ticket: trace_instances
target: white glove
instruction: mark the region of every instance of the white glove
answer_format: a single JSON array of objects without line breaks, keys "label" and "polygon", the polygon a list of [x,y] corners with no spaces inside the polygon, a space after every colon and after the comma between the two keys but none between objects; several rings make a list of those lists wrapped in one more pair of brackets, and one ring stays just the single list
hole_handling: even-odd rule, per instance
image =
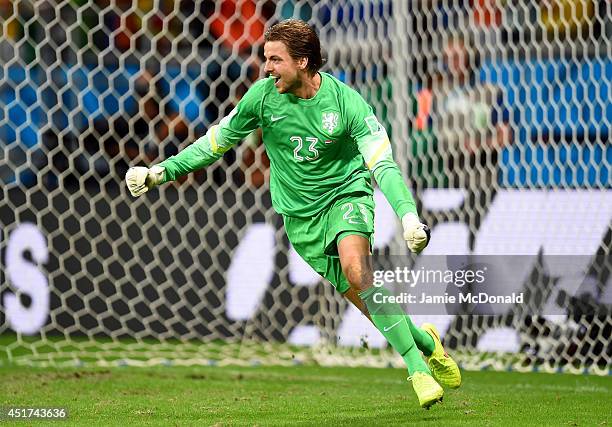
[{"label": "white glove", "polygon": [[430,230],[428,226],[420,222],[420,221],[417,215],[413,213],[408,213],[402,217],[402,224],[404,232],[403,236],[407,243],[408,248],[415,253],[421,252],[427,245],[430,239]]},{"label": "white glove", "polygon": [[126,174],[125,179],[128,188],[133,197],[137,197],[145,193],[150,189],[162,183],[164,176],[165,168],[155,165],[150,168],[144,167],[131,167]]}]

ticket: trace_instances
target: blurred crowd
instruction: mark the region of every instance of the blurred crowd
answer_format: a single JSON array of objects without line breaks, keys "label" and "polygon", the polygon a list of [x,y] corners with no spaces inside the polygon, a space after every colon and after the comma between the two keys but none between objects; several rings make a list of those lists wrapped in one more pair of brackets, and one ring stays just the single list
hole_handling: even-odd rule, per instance
[{"label": "blurred crowd", "polygon": [[[154,162],[174,154],[182,147],[196,140],[208,126],[230,111],[253,81],[260,77],[263,32],[267,24],[283,17],[295,16],[320,22],[326,39],[332,36],[338,21],[366,19],[343,2],[328,7],[311,0],[213,0],[193,1],[165,0],[73,0],[42,2],[0,0],[0,15],[2,19],[0,97],[8,106],[0,117],[0,135],[9,148],[0,167],[0,181],[22,180],[28,184],[44,178],[49,185],[57,185],[58,179],[99,182],[101,177],[122,177],[129,165]],[[419,186],[472,187],[495,182],[499,152],[513,143],[512,119],[502,87],[482,79],[479,74],[482,54],[493,56],[509,46],[516,57],[528,57],[530,47],[545,48],[562,55],[566,39],[586,53],[592,43],[609,35],[609,2],[592,0],[417,0],[408,8],[410,81],[409,94],[412,109],[410,118],[411,176]],[[237,152],[227,152],[225,161],[237,164],[238,173],[231,177],[254,188],[265,185],[269,167],[259,132],[254,132]],[[40,154],[28,155],[22,125],[35,124]],[[349,54],[347,59],[330,64],[328,70],[340,77],[359,71]],[[43,120],[26,112],[39,105],[46,109]],[[378,64],[376,79],[388,80],[386,64]],[[42,177],[35,171],[52,169],[43,167],[51,161],[54,175]],[[24,101],[22,85],[31,88],[33,101]],[[366,98],[388,96],[384,87],[375,94],[365,94]],[[212,170],[217,183],[228,178]],[[12,166],[29,163],[32,168],[17,169]],[[194,178],[202,182],[206,176],[204,171]],[[76,75],[82,75],[83,82],[79,88]],[[378,112],[386,122],[385,110]]]}]

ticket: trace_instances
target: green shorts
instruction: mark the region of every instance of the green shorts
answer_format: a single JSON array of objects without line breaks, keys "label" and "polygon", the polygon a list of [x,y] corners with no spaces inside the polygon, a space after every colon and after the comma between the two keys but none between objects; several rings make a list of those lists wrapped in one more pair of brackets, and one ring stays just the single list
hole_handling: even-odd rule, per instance
[{"label": "green shorts", "polygon": [[364,193],[353,193],[336,199],[330,206],[311,218],[299,218],[283,215],[286,232],[291,243],[298,254],[318,273],[330,281],[339,292],[343,293],[347,291],[350,286],[342,271],[337,249],[337,245],[340,240],[348,235],[361,235],[367,238],[372,246],[374,229],[374,201],[372,195]]}]

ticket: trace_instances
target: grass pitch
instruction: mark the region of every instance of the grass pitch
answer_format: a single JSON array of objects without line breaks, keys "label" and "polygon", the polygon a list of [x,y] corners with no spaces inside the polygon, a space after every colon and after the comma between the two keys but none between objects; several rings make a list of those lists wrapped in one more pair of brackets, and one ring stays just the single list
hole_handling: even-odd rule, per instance
[{"label": "grass pitch", "polygon": [[99,425],[380,425],[540,425],[598,426],[608,424],[612,418],[611,394],[612,377],[578,376],[574,375],[494,372],[464,372],[464,384],[459,390],[446,392],[444,402],[428,411],[421,409],[403,370],[366,368],[328,368],[307,366],[285,367],[164,367],[144,368],[120,367],[109,369],[41,369],[7,366],[0,370],[0,406],[66,407],[69,412],[68,421],[30,421],[27,425],[59,424]]}]

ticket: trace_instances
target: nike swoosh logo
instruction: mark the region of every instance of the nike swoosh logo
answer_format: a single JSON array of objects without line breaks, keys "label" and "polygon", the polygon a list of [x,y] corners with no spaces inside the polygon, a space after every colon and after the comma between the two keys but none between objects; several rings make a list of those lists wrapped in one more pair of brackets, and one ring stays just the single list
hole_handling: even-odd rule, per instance
[{"label": "nike swoosh logo", "polygon": [[287,117],[286,115],[284,116],[276,116],[276,118],[273,114],[271,117],[271,121],[274,122],[282,119]]},{"label": "nike swoosh logo", "polygon": [[401,322],[404,319],[401,319],[392,325],[388,327],[384,327],[383,330],[385,332],[389,331],[390,330]]}]

